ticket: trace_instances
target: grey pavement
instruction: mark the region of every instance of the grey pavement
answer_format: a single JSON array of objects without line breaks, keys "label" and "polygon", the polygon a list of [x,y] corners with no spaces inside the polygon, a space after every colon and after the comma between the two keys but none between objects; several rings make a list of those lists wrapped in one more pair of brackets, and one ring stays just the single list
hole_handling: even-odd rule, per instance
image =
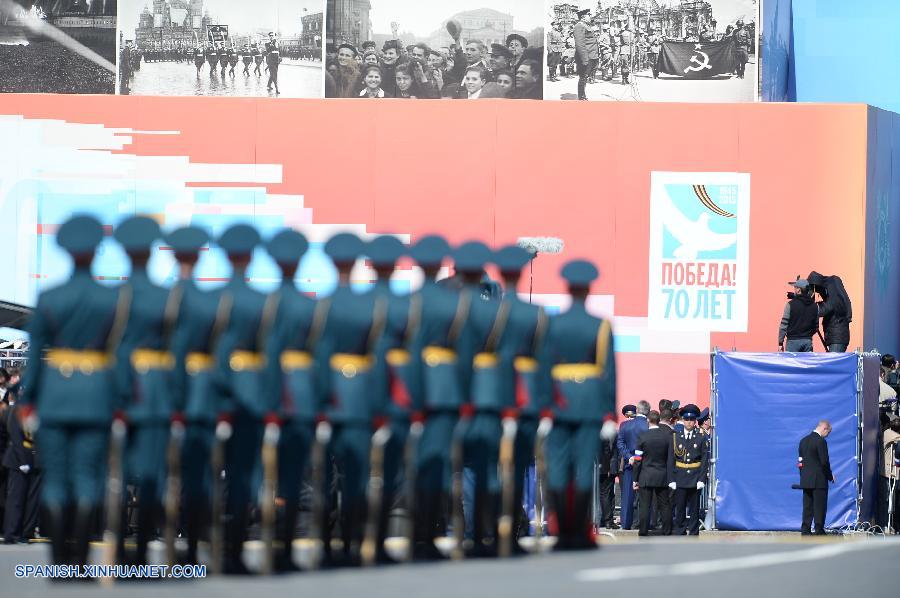
[{"label": "grey pavement", "polygon": [[366,570],[342,569],[272,577],[215,578],[187,581],[120,583],[106,589],[94,584],[50,584],[44,580],[14,578],[14,565],[43,563],[49,554],[46,545],[0,547],[0,595],[31,596],[73,595],[147,597],[185,596],[247,597],[278,594],[318,596],[415,597],[529,597],[626,596],[633,598],[687,590],[692,598],[778,596],[852,597],[897,595],[895,581],[900,552],[900,539],[857,536],[802,541],[797,534],[770,535],[714,533],[695,538],[653,538],[640,540],[631,536],[603,537],[601,550],[585,553],[551,553],[508,560],[476,560],[392,566]]}]

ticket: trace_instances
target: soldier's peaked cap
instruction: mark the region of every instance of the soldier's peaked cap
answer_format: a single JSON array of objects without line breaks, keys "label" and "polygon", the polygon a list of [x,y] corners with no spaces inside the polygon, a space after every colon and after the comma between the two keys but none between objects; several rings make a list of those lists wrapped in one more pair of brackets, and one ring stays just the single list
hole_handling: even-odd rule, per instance
[{"label": "soldier's peaked cap", "polygon": [[470,241],[459,246],[453,253],[454,266],[457,271],[464,272],[479,272],[483,270],[485,264],[492,259],[492,252],[485,244],[478,241]]},{"label": "soldier's peaked cap", "polygon": [[135,216],[126,219],[118,225],[114,233],[114,237],[122,246],[127,252],[142,251],[149,251],[155,241],[159,238],[161,233],[160,228],[157,222],[151,218],[144,216]]},{"label": "soldier's peaked cap", "polygon": [[284,229],[276,234],[266,245],[266,249],[275,262],[281,264],[297,264],[308,248],[308,243],[305,237],[298,231],[291,229]]},{"label": "soldier's peaked cap", "polygon": [[182,255],[197,254],[203,246],[209,242],[209,236],[206,231],[198,227],[192,226],[178,228],[164,237],[164,242],[173,249],[176,255]]},{"label": "soldier's peaked cap", "polygon": [[573,260],[568,263],[562,268],[561,275],[567,282],[570,286],[587,287],[599,276],[599,272],[595,266],[590,262],[583,260]]},{"label": "soldier's peaked cap", "polygon": [[72,255],[80,255],[92,253],[103,239],[103,228],[100,222],[91,216],[81,215],[72,218],[61,225],[57,233],[57,243],[65,250]]},{"label": "soldier's peaked cap", "polygon": [[709,408],[704,408],[700,413],[700,414],[698,418],[698,422],[702,424],[704,422],[709,418]]},{"label": "soldier's peaked cap", "polygon": [[354,263],[363,251],[363,242],[355,235],[351,233],[339,233],[329,239],[325,246],[324,252],[331,258],[334,263]]},{"label": "soldier's peaked cap", "polygon": [[406,253],[406,249],[404,245],[398,238],[388,235],[383,235],[369,242],[367,246],[366,251],[373,265],[377,267],[392,267],[400,257]]},{"label": "soldier's peaked cap", "polygon": [[687,404],[682,408],[681,413],[682,418],[686,420],[696,420],[700,417],[701,413],[700,409],[696,405],[692,404]]},{"label": "soldier's peaked cap", "polygon": [[530,262],[533,256],[528,250],[512,244],[497,251],[494,256],[493,262],[503,273],[518,273]]},{"label": "soldier's peaked cap", "polygon": [[410,250],[410,255],[418,263],[420,267],[439,267],[450,252],[450,246],[444,238],[438,235],[428,235],[419,240]]},{"label": "soldier's peaked cap", "polygon": [[255,228],[246,224],[236,224],[225,230],[219,239],[217,244],[229,255],[246,255],[251,254],[254,248],[260,244],[261,238],[259,234]]}]

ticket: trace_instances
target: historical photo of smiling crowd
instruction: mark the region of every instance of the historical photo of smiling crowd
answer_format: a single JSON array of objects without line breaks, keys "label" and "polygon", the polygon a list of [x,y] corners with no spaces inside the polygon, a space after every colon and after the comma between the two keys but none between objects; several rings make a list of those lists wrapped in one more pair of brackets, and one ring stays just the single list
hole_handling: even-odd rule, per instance
[{"label": "historical photo of smiling crowd", "polygon": [[757,98],[759,63],[757,28],[760,0],[575,0],[571,2],[550,1],[548,18],[550,22],[547,34],[547,70],[545,74],[544,93],[547,99],[617,101],[751,102]]},{"label": "historical photo of smiling crowd", "polygon": [[327,0],[325,96],[334,98],[467,99],[499,98],[520,99],[543,99],[544,0],[457,0],[449,4],[414,0]]},{"label": "historical photo of smiling crowd", "polygon": [[120,94],[319,98],[322,93],[322,57],[324,0],[119,0],[119,65],[118,88]]}]

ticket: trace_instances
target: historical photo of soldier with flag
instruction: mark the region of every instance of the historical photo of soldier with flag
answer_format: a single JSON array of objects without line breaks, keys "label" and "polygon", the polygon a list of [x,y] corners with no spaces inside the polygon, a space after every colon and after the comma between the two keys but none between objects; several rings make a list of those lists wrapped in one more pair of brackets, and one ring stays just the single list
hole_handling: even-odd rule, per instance
[{"label": "historical photo of soldier with flag", "polygon": [[116,0],[0,0],[0,92],[110,94],[115,92],[116,30]]},{"label": "historical photo of soldier with flag", "polygon": [[449,4],[414,0],[328,0],[326,35],[326,97],[354,98],[460,99],[506,98],[515,99],[542,99],[544,0],[457,0]]},{"label": "historical photo of soldier with flag", "polygon": [[757,98],[759,62],[757,28],[760,0],[575,0],[560,2],[553,0],[549,6],[548,52],[543,95],[546,99],[580,100],[719,102],[753,101]]},{"label": "historical photo of soldier with flag", "polygon": [[124,95],[180,95],[317,98],[322,96],[322,56],[324,0],[119,0],[120,7],[118,91]]}]

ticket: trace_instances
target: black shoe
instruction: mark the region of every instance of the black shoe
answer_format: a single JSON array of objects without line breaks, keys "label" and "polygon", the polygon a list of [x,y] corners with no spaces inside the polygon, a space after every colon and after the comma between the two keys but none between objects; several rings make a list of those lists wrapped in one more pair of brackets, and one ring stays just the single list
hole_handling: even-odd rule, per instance
[{"label": "black shoe", "polygon": [[614,522],[608,522],[610,523],[604,525],[604,529],[605,528],[609,530],[615,530],[620,529],[620,526]]},{"label": "black shoe", "polygon": [[240,558],[234,558],[227,560],[223,567],[223,571],[225,575],[245,576],[251,574],[250,570],[246,567]]},{"label": "black shoe", "polygon": [[466,558],[496,558],[499,554],[495,545],[486,545],[481,542],[476,542],[466,554]]},{"label": "black shoe", "polygon": [[302,571],[293,561],[290,552],[281,552],[275,557],[274,570],[278,573],[294,573]]},{"label": "black shoe", "polygon": [[4,538],[3,543],[5,545],[11,545],[15,544],[19,541],[16,537],[12,536],[8,536]]},{"label": "black shoe", "polygon": [[442,552],[434,545],[433,541],[424,541],[422,542],[416,542],[413,547],[413,560],[420,561],[432,561],[445,560],[446,558]]}]

